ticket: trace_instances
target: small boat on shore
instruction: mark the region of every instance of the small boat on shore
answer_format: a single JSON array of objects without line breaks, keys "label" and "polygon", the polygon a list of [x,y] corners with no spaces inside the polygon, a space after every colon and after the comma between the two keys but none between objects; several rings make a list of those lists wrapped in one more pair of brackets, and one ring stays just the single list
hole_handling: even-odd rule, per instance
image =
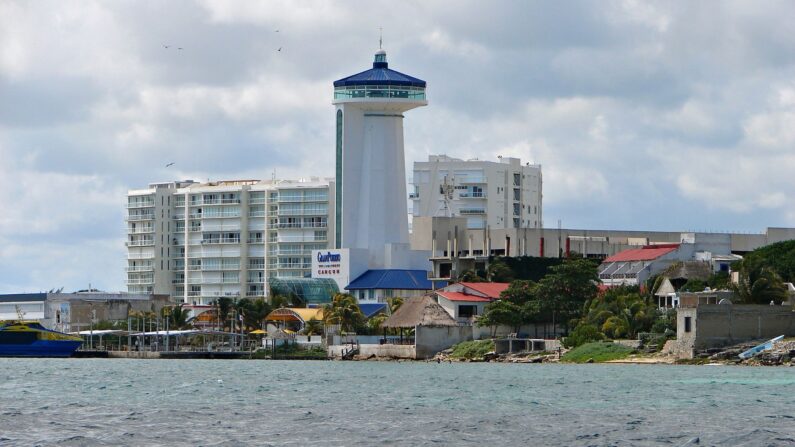
[{"label": "small boat on shore", "polygon": [[38,321],[16,321],[0,321],[0,357],[69,357],[83,342],[82,338],[44,328]]}]

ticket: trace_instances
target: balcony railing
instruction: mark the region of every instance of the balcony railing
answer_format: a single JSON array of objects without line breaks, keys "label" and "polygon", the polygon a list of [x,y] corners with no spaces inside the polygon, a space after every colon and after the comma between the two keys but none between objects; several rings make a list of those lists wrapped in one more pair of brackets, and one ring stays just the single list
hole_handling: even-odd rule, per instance
[{"label": "balcony railing", "polygon": [[327,236],[280,236],[277,240],[269,242],[275,242],[279,243],[286,242],[323,242],[327,241]]},{"label": "balcony railing", "polygon": [[238,199],[204,199],[200,200],[190,201],[190,206],[216,205],[240,204],[242,200]]},{"label": "balcony railing", "polygon": [[135,279],[128,279],[126,282],[127,285],[143,285],[154,284],[154,278],[137,278]]},{"label": "balcony railing", "polygon": [[301,222],[290,222],[288,223],[284,222],[279,223],[272,223],[268,224],[268,229],[289,229],[294,228],[298,229],[303,228],[327,228],[329,223],[325,222],[313,222],[309,223]]},{"label": "balcony railing", "polygon": [[155,244],[154,240],[142,240],[138,241],[129,241],[125,243],[126,246],[131,247],[139,247],[150,246],[154,246]]},{"label": "balcony railing", "polygon": [[250,212],[248,215],[249,218],[257,218],[266,217],[266,212],[264,211],[258,211],[254,212]]},{"label": "balcony railing", "polygon": [[251,205],[262,205],[266,204],[266,200],[265,197],[260,197],[262,198],[249,198],[249,202],[247,202]]},{"label": "balcony railing", "polygon": [[280,208],[277,213],[280,216],[290,216],[313,215],[324,215],[328,214],[328,209],[307,209],[293,210],[289,209],[285,210]]},{"label": "balcony railing", "polygon": [[124,269],[128,272],[147,272],[154,271],[154,267],[153,265],[150,265],[146,266],[130,266]]},{"label": "balcony railing", "polygon": [[144,201],[142,202],[129,202],[127,203],[127,207],[128,209],[137,208],[141,208],[152,207],[156,206],[154,201]]},{"label": "balcony railing", "polygon": [[460,209],[459,212],[462,215],[480,215],[485,214],[485,210],[483,209]]},{"label": "balcony railing", "polygon": [[129,221],[138,221],[153,220],[155,215],[153,214],[143,214],[141,215],[131,215],[127,216],[126,220]]},{"label": "balcony railing", "polygon": [[486,193],[480,192],[469,192],[465,193],[460,193],[459,196],[461,198],[485,198],[487,197]]},{"label": "balcony railing", "polygon": [[248,266],[248,270],[264,270],[265,268],[265,264],[256,264],[254,265],[250,265]]},{"label": "balcony railing", "polygon": [[202,246],[203,245],[220,244],[239,244],[241,239],[237,238],[220,238],[218,239],[205,239],[201,241]]},{"label": "balcony railing", "polygon": [[235,271],[240,270],[240,264],[234,265],[226,265],[221,264],[221,265],[201,265],[201,271]]},{"label": "balcony railing", "polygon": [[487,177],[481,176],[460,176],[455,178],[459,183],[464,184],[483,184],[487,183]]},{"label": "balcony railing", "polygon": [[128,228],[127,230],[128,234],[139,234],[154,233],[155,231],[154,227],[152,226],[148,226],[146,227]]},{"label": "balcony railing", "polygon": [[277,264],[276,268],[283,269],[307,269],[311,268],[311,263],[285,263],[283,264]]}]

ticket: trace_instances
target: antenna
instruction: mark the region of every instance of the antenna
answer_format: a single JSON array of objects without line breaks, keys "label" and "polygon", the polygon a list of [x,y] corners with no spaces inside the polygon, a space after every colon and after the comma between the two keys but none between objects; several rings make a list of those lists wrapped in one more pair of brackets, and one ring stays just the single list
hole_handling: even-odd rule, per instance
[{"label": "antenna", "polygon": [[379,27],[379,49],[382,49],[382,45],[383,29],[382,27]]}]

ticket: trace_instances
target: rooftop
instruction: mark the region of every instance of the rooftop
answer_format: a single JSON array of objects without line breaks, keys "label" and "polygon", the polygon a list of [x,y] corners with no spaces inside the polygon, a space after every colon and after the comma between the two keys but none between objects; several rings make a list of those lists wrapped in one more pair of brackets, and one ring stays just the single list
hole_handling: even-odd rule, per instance
[{"label": "rooftop", "polygon": [[426,88],[426,82],[420,79],[389,69],[386,60],[386,54],[383,50],[379,50],[376,54],[372,69],[367,70],[338,80],[334,82],[334,87],[359,86],[408,86]]},{"label": "rooftop", "polygon": [[[352,281],[345,289],[350,290],[373,289],[426,290],[431,290],[434,288],[432,282],[427,279],[427,272],[423,270],[383,269],[373,269],[367,271]],[[442,286],[447,285],[444,282]]]},{"label": "rooftop", "polygon": [[642,248],[625,250],[609,257],[604,260],[603,263],[616,262],[647,261],[654,260],[662,256],[677,250],[680,244],[661,244],[657,245],[651,245],[643,246]]},{"label": "rooftop", "polygon": [[461,282],[460,284],[466,288],[470,289],[492,299],[496,299],[500,298],[500,294],[511,285],[508,283],[486,282],[472,283],[474,282]]},{"label": "rooftop", "polygon": [[476,295],[472,295],[460,292],[436,291],[437,295],[441,296],[451,301],[472,302],[491,302],[495,300],[488,297],[484,297]]}]

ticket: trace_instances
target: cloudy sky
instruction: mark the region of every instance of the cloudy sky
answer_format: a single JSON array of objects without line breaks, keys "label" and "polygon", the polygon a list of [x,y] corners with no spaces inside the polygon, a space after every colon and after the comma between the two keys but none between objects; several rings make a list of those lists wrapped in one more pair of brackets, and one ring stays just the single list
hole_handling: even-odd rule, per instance
[{"label": "cloudy sky", "polygon": [[124,289],[125,190],[167,180],[290,177],[333,174],[333,135],[332,80],[369,68],[382,26],[390,67],[427,80],[430,106],[409,112],[405,123],[407,164],[436,152],[466,158],[496,159],[497,155],[517,157],[543,165],[545,223],[550,226],[605,229],[762,231],[768,226],[795,226],[795,40],[792,35],[795,2],[541,2],[391,1],[329,2],[129,1],[0,1],[0,293],[94,286],[107,290]]}]

